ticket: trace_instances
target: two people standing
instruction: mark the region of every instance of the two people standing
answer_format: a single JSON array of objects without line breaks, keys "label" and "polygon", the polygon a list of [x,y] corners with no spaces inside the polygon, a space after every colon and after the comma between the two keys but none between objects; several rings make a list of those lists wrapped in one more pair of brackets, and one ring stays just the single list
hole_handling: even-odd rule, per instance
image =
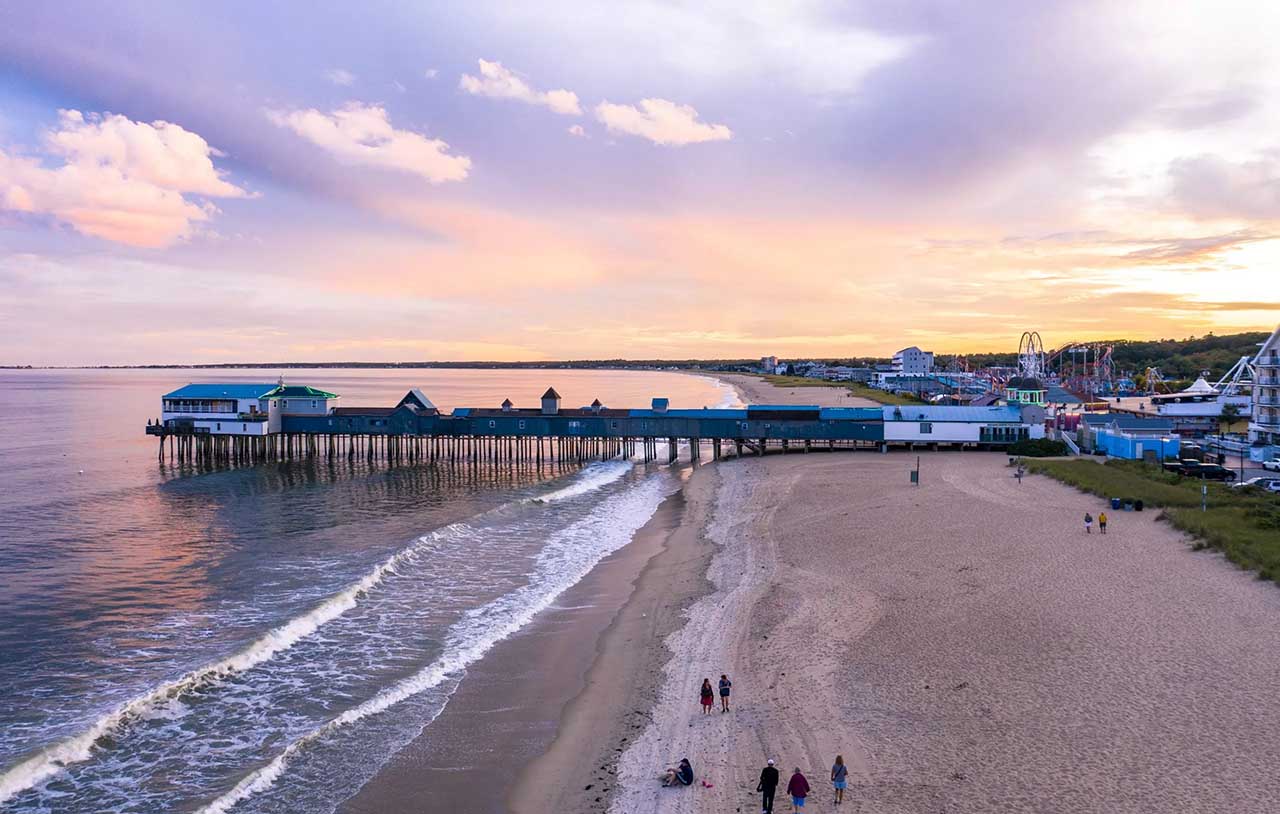
[{"label": "two people standing", "polygon": [[[703,715],[710,715],[714,703],[714,691],[709,678],[704,678],[699,695]],[[721,712],[726,713],[730,711],[729,705],[732,683],[725,674],[722,674],[719,681],[719,694],[721,702]]]}]

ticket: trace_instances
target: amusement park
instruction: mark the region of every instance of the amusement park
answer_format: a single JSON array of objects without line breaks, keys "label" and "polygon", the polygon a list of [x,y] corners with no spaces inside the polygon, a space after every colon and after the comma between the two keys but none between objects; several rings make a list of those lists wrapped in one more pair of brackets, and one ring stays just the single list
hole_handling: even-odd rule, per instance
[{"label": "amusement park", "polygon": [[[863,382],[869,389],[932,404],[980,407],[999,405],[1038,406],[1045,411],[1047,437],[1060,439],[1073,454],[1089,453],[1131,458],[1163,458],[1205,454],[1237,460],[1242,480],[1248,465],[1280,459],[1280,362],[1280,330],[1236,355],[1224,350],[1214,357],[1213,368],[1189,369],[1182,357],[1168,374],[1156,360],[1144,364],[1129,343],[1102,341],[1066,341],[1051,347],[1037,330],[1022,331],[1014,353],[944,357],[936,367],[934,354],[913,346],[895,353],[892,363],[863,368],[834,367],[802,362],[786,365],[792,375]],[[777,359],[765,359],[764,369],[770,373]]]}]

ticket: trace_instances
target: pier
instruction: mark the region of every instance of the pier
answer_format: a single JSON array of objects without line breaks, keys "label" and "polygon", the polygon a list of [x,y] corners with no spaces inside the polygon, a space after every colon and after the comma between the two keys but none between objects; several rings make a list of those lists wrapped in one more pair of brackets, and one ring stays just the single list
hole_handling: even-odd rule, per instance
[{"label": "pier", "polygon": [[[583,408],[562,408],[559,395],[549,388],[539,408],[516,408],[508,400],[499,408],[458,408],[447,414],[437,409],[421,391],[411,390],[393,407],[329,407],[338,396],[311,388],[286,387],[282,385],[190,385],[164,397],[164,419],[147,425],[146,432],[159,439],[158,458],[207,465],[228,465],[315,458],[384,461],[394,464],[425,462],[460,464],[581,464],[598,460],[621,459],[700,461],[706,448],[713,459],[770,453],[848,450],[886,450],[889,444],[916,447],[999,448],[1028,435],[1036,419],[1015,407],[972,408],[892,407],[821,408],[816,406],[766,405],[729,409],[672,409],[665,399],[654,399],[648,409],[613,409],[596,402]],[[900,438],[895,428],[908,425],[933,436]]]}]

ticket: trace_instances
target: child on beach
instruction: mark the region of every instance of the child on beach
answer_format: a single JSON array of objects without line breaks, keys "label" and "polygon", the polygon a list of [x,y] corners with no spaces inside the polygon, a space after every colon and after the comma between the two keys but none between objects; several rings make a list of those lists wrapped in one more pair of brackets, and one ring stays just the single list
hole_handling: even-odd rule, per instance
[{"label": "child on beach", "polygon": [[722,674],[719,681],[719,691],[721,702],[721,710],[723,714],[729,712],[729,700],[732,683],[725,674]]},{"label": "child on beach", "polygon": [[805,800],[810,789],[807,780],[802,773],[799,767],[796,767],[787,787],[787,793],[792,797],[792,810],[794,813],[805,806]]},{"label": "child on beach", "polygon": [[710,715],[714,701],[714,692],[711,684],[709,678],[705,678],[700,690],[700,699],[703,715]]},{"label": "child on beach", "polygon": [[1087,512],[1084,519],[1085,528],[1087,533],[1091,534],[1093,520],[1092,516]]},{"label": "child on beach", "polygon": [[848,769],[844,762],[842,755],[837,755],[831,771],[831,781],[833,786],[835,797],[834,803],[838,805],[842,803],[844,791],[847,785]]},{"label": "child on beach", "polygon": [[1101,534],[1105,535],[1107,531],[1107,515],[1103,511],[1098,518],[1098,522]]}]

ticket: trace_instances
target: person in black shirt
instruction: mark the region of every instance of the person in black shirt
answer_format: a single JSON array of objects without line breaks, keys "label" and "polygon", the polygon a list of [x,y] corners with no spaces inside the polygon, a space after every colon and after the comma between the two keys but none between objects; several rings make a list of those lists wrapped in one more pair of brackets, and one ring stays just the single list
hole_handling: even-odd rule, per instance
[{"label": "person in black shirt", "polygon": [[772,814],[775,791],[779,781],[779,774],[773,759],[768,759],[766,767],[762,769],[757,791],[762,793],[762,814]]}]

